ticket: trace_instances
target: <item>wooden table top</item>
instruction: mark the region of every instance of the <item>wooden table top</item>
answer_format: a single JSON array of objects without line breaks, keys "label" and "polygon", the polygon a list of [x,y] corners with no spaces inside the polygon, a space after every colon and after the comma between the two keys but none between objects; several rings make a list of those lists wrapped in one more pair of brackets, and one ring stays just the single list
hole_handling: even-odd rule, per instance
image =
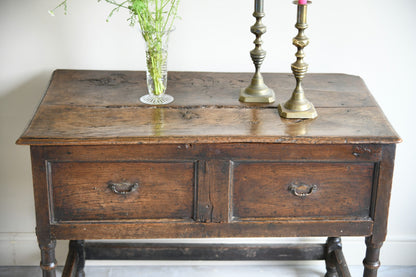
[{"label": "wooden table top", "polygon": [[169,77],[167,93],[172,95],[175,99],[173,103],[163,106],[151,106],[140,103],[139,97],[147,93],[145,73],[137,71],[112,71],[56,70],[53,75],[49,86],[31,122],[17,143],[32,145],[95,145],[118,144],[193,143],[282,143],[312,144],[379,143],[384,144],[399,143],[400,139],[393,129],[360,77],[342,74],[308,74],[304,81],[304,87],[308,98],[315,106],[319,114],[318,118],[310,120],[283,119],[279,115],[276,107],[278,103],[288,100],[295,86],[295,81],[292,74],[276,73],[263,74],[267,85],[275,90],[276,102],[272,104],[246,104],[238,101],[240,89],[246,87],[251,79],[253,73],[173,72],[169,72]]}]

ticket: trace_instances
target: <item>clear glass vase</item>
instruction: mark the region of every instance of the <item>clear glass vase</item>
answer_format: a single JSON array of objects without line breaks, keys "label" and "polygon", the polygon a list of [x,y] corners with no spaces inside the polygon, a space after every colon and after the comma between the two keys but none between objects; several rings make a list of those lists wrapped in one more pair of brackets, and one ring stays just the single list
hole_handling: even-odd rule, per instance
[{"label": "clear glass vase", "polygon": [[146,74],[148,94],[141,97],[140,101],[146,104],[155,105],[161,105],[173,102],[174,98],[171,96],[166,94],[167,82],[167,77],[168,73],[167,69],[168,47],[168,42],[171,31],[165,32],[142,32],[142,34],[146,44],[146,63],[147,67]]}]

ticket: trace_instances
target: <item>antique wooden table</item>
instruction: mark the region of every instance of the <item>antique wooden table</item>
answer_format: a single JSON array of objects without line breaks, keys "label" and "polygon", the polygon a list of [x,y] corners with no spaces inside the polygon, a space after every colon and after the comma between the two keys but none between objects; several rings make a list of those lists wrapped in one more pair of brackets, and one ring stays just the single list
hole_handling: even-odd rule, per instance
[{"label": "antique wooden table", "polygon": [[[277,92],[276,104],[242,104],[237,99],[241,88],[246,86],[252,74],[169,72],[168,92],[176,99],[171,105],[157,107],[141,104],[137,98],[146,93],[145,73],[139,72],[58,70],[54,72],[50,85],[32,121],[17,143],[31,146],[37,227],[36,231],[41,251],[41,265],[44,276],[55,276],[56,264],[54,250],[56,240],[72,240],[63,276],[82,276],[85,259],[157,259],[260,260],[281,259],[292,260],[325,259],[327,267],[327,276],[350,276],[341,249],[340,236],[366,236],[367,253],[364,262],[364,277],[376,276],[379,265],[379,251],[385,239],[396,142],[400,140],[359,77],[339,74],[310,74],[304,79],[308,97],[315,105],[320,116],[314,120],[289,120],[280,118],[276,108],[277,103],[288,99],[295,83],[291,74],[264,74],[267,84]],[[132,244],[87,242],[83,240],[116,239],[267,237],[301,237],[325,235],[329,239],[323,244],[278,245],[236,244]]]}]

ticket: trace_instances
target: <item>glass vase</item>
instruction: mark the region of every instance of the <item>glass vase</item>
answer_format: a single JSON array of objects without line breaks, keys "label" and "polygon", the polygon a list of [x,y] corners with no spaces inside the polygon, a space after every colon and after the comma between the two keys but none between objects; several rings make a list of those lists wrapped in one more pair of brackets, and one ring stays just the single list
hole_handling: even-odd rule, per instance
[{"label": "glass vase", "polygon": [[171,31],[165,32],[141,32],[146,44],[146,75],[148,94],[141,97],[140,101],[146,104],[155,105],[161,105],[173,102],[174,98],[166,93],[167,83],[167,77],[168,73],[167,69],[168,47],[168,42]]}]

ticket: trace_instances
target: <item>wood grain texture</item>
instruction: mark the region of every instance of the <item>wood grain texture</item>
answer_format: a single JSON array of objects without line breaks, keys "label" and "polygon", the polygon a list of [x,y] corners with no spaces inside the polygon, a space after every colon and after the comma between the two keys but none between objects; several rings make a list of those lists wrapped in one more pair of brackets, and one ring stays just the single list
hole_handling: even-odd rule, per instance
[{"label": "wood grain texture", "polygon": [[378,181],[377,179],[378,186],[374,187],[374,195],[373,204],[372,215],[375,220],[377,228],[374,232],[373,236],[368,239],[367,243],[372,247],[376,246],[381,248],[381,245],[384,241],[386,237],[387,233],[387,229],[389,209],[392,185],[392,180],[393,176],[396,145],[387,145],[383,147],[383,153],[382,160],[379,165],[377,173]]},{"label": "wood grain texture", "polygon": [[[147,93],[145,72],[129,71],[100,71],[78,70],[56,70],[50,84],[49,91],[44,100],[44,104],[51,105],[106,106],[147,106],[139,101],[140,96]],[[168,85],[167,92],[175,97],[176,101],[168,106],[173,107],[180,107],[187,106],[191,107],[207,105],[212,106],[237,107],[277,107],[277,103],[288,99],[294,88],[295,82],[292,74],[262,73],[269,86],[275,89],[278,97],[276,103],[263,105],[242,103],[238,101],[239,92],[241,88],[247,87],[252,77],[252,73],[225,73],[203,72],[174,72],[170,71],[168,77]],[[374,99],[368,94],[368,90],[360,77],[342,74],[309,74],[305,77],[304,86],[311,95],[307,97],[317,103],[316,107],[347,107],[376,106]],[[337,93],[343,93],[343,97],[332,97]]]},{"label": "wood grain texture", "polygon": [[[186,144],[87,146],[32,146],[32,151],[41,162],[48,165],[48,180],[52,215],[50,219],[54,224],[64,221],[75,223],[87,220],[97,221],[142,219],[147,220],[188,220],[192,218],[199,222],[212,222],[225,223],[235,221],[235,216],[261,220],[275,221],[283,217],[338,218],[343,217],[353,220],[369,216],[374,164],[381,160],[381,148],[376,145],[320,145],[252,144]],[[291,182],[310,182],[319,186],[317,194],[307,199],[299,199],[291,194],[287,187]],[[124,183],[138,183],[139,189],[128,195],[115,195],[107,186],[109,182]],[[251,215],[240,216],[238,209],[250,211]]]},{"label": "wood grain texture", "polygon": [[[262,161],[279,161],[283,162],[304,161],[316,161],[335,162],[339,161],[350,162],[381,162],[382,148],[378,145],[361,144],[359,145],[351,144],[339,145],[333,144],[325,145],[315,144],[311,145],[303,144],[274,144],[252,143],[225,143],[223,144],[169,144],[149,145],[145,144],[137,145],[105,145],[105,147],[93,145],[83,146],[34,146],[30,147],[36,152],[36,158],[41,159],[55,161],[71,161],[75,162],[88,161],[128,161],[183,160],[239,160]],[[221,173],[225,170],[221,168]]]},{"label": "wood grain texture", "polygon": [[[93,221],[102,220],[145,219],[163,219],[192,220],[195,201],[195,189],[194,166],[193,162],[159,162],[80,162],[76,163],[54,162],[49,164],[51,200],[51,204],[53,212],[53,222],[80,220],[89,220]],[[124,184],[125,183],[139,185],[136,190],[126,194],[117,194],[108,187],[110,183]]]},{"label": "wood grain texture", "polygon": [[[371,196],[374,164],[350,164],[336,163],[332,164],[318,163],[260,163],[236,162],[233,167],[232,200],[233,220],[265,220],[274,218],[285,217],[291,218],[295,217],[338,218],[370,218]],[[293,194],[288,188],[293,184],[300,185],[305,185],[309,187],[316,186],[316,190],[312,191],[308,196],[300,197]]]},{"label": "wood grain texture", "polygon": [[[381,245],[385,239],[394,162],[395,144],[401,141],[359,77],[340,74],[308,74],[304,84],[308,97],[316,106],[320,117],[313,120],[293,120],[280,118],[275,105],[289,98],[294,85],[292,74],[264,74],[267,83],[276,91],[278,100],[272,104],[248,104],[237,102],[239,91],[252,79],[249,73],[170,72],[168,92],[176,98],[174,103],[161,107],[148,106],[139,102],[139,97],[147,92],[144,72],[59,70],[54,72],[50,85],[33,119],[17,143],[31,145],[32,164],[38,240],[42,251],[42,264],[44,276],[55,276],[54,240],[116,239],[287,237],[322,236],[365,236],[367,245],[364,277],[376,276]],[[248,257],[251,250],[246,248],[197,247],[182,249],[201,257],[222,253],[239,258]],[[328,274],[348,273],[341,249],[336,248],[327,260]],[[311,249],[285,247],[292,258],[312,257],[323,258],[324,246]],[[141,253],[145,255],[157,250],[157,245],[139,250],[127,249],[126,255]],[[280,258],[288,257],[283,252],[256,246],[266,256],[275,254]],[[71,253],[67,269],[74,268],[75,253]],[[117,244],[105,257],[122,252]],[[169,258],[173,250],[167,248],[159,252]]]},{"label": "wood grain texture", "polygon": [[307,83],[308,96],[318,109],[319,117],[314,120],[291,120],[280,118],[276,108],[277,103],[289,97],[293,81],[289,74],[266,74],[270,84],[281,88],[281,93],[277,90],[279,100],[270,105],[258,104],[245,104],[238,101],[238,90],[245,85],[244,80],[249,79],[249,75],[244,73],[206,73],[170,72],[169,91],[176,99],[174,103],[161,107],[148,106],[140,103],[137,98],[145,92],[145,83],[141,72],[82,71],[68,71],[62,70],[54,73],[51,83],[41,104],[29,127],[18,141],[19,144],[44,145],[66,144],[70,145],[164,143],[212,143],[235,142],[300,143],[310,144],[323,143],[394,143],[400,140],[388,122],[359,77],[339,74],[311,74]]},{"label": "wood grain texture", "polygon": [[217,260],[221,261],[248,260],[322,260],[324,257],[325,245],[321,244],[222,244],[197,244],[185,243],[187,244],[159,243],[98,243],[90,242],[85,245],[87,259],[105,260],[110,258],[124,260]]},{"label": "wood grain texture", "polygon": [[68,254],[62,274],[62,277],[85,277],[84,267],[85,267],[85,247],[84,241],[76,241],[70,240],[68,250]]},{"label": "wood grain texture", "polygon": [[371,234],[373,230],[373,221],[369,219],[345,220],[346,219],[328,220],[317,219],[313,220],[308,220],[293,218],[290,220],[286,219],[280,220],[257,222],[236,222],[228,224],[215,223],[175,222],[170,223],[153,221],[148,222],[133,220],[113,221],[94,223],[83,221],[62,223],[51,225],[51,234],[58,239],[83,239],[87,240],[100,239],[158,239],[205,238],[232,238],[277,237],[300,237],[323,236],[367,236]]},{"label": "wood grain texture", "polygon": [[68,252],[66,260],[62,274],[62,277],[75,277],[77,262],[79,259],[77,251],[73,248],[69,247],[68,250]]}]

